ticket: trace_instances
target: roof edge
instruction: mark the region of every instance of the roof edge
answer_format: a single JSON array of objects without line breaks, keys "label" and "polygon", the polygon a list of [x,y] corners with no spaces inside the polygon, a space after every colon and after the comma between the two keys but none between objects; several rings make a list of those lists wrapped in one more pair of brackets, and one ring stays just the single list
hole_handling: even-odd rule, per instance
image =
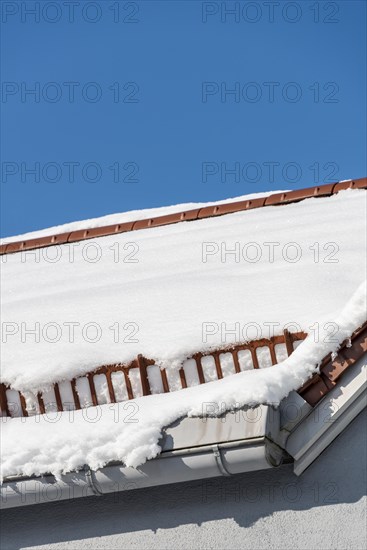
[{"label": "roof edge", "polygon": [[353,180],[348,180],[280,193],[276,193],[265,197],[220,204],[145,219],[87,229],[76,230],[64,233],[23,240],[0,245],[0,255],[8,254],[85,240],[154,227],[169,225],[185,221],[191,221],[219,216],[262,207],[288,204],[298,202],[309,198],[326,197],[347,189],[367,189],[367,177]]}]

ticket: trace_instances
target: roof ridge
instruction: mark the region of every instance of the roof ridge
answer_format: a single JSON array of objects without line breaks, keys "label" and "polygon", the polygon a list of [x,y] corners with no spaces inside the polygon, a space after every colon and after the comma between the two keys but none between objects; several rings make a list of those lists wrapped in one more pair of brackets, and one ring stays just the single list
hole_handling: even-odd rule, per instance
[{"label": "roof ridge", "polygon": [[97,228],[76,230],[54,235],[26,239],[0,245],[0,255],[8,254],[40,248],[80,241],[147,228],[174,224],[183,221],[192,221],[268,206],[283,205],[301,201],[308,198],[327,197],[347,189],[367,189],[367,177],[353,180],[348,180],[280,193],[276,193],[260,198],[250,199],[233,202],[217,204],[165,215],[128,222],[103,226]]}]

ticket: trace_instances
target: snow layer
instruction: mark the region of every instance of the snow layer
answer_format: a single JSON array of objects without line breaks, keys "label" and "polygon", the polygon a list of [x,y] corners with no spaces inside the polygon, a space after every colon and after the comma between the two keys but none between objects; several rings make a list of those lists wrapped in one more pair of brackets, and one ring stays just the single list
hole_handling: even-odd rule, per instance
[{"label": "snow layer", "polygon": [[93,470],[102,467],[109,461],[120,460],[128,466],[136,467],[159,454],[160,450],[159,444],[162,428],[183,416],[201,416],[207,409],[204,404],[212,403],[211,409],[219,413],[246,405],[265,403],[276,405],[291,391],[298,388],[317,370],[317,366],[325,355],[338,349],[339,344],[364,322],[366,317],[366,284],[362,283],[343,310],[334,320],[339,328],[331,343],[326,330],[321,330],[319,343],[311,335],[282,363],[275,367],[243,372],[223,379],[173,393],[147,396],[129,402],[92,408],[81,411],[2,420],[2,477],[18,474],[29,475],[50,472],[56,475],[79,468],[88,463]]},{"label": "snow layer", "polygon": [[[240,341],[282,333],[287,323],[295,323],[293,330],[302,329],[319,339],[319,332],[332,321],[364,278],[366,270],[366,191],[349,190],[327,198],[308,199],[299,203],[236,213],[220,217],[144,230],[2,257],[2,358],[1,379],[16,389],[42,389],[54,382],[71,379],[106,363],[128,362],[140,353],[167,366],[177,365],[193,353]],[[209,254],[203,262],[203,246]],[[237,248],[238,255],[224,253]],[[329,333],[335,329],[329,324]]]}]

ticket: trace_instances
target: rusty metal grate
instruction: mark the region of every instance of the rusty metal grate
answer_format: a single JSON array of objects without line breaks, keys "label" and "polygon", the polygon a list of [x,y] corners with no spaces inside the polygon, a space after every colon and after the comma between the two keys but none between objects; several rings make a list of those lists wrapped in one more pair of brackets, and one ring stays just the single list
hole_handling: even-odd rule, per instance
[{"label": "rusty metal grate", "polygon": [[[0,404],[2,416],[19,417],[43,414],[49,411],[57,411],[76,410],[108,403],[114,403],[157,393],[166,393],[215,380],[250,369],[257,369],[276,364],[290,355],[294,350],[307,336],[304,332],[291,333],[285,330],[283,335],[273,337],[269,339],[261,339],[231,347],[226,347],[207,353],[198,353],[186,360],[181,368],[177,370],[160,369],[153,360],[149,360],[140,355],[128,365],[121,364],[105,365],[84,376],[54,384],[45,391],[37,393],[17,391],[4,384],[0,384]],[[367,321],[354,333],[349,341],[344,342],[336,356],[326,355],[320,366],[320,370],[297,391],[310,405],[315,406],[338,382],[343,373],[363,355],[367,352]],[[98,377],[104,377],[104,384],[100,385]],[[154,377],[151,369],[155,369]]]},{"label": "rusty metal grate", "polygon": [[226,347],[207,353],[198,353],[186,360],[180,369],[160,369],[153,360],[147,359],[140,355],[128,365],[121,364],[105,365],[100,367],[93,372],[69,381],[57,382],[45,390],[35,394],[29,391],[18,391],[0,383],[0,398],[1,412],[3,416],[22,417],[54,411],[79,410],[87,407],[119,402],[157,393],[166,393],[205,383],[238,373],[244,370],[255,369],[276,365],[290,355],[298,344],[306,338],[306,334],[302,332],[291,333],[285,330],[283,334],[269,339],[261,339],[231,347]]}]

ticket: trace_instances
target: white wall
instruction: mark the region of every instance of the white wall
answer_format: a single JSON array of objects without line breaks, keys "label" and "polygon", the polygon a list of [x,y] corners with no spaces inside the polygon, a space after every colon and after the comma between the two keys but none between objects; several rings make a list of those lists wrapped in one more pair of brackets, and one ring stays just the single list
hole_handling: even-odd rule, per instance
[{"label": "white wall", "polygon": [[101,497],[93,497],[67,502],[26,507],[3,511],[1,515],[1,546],[3,550],[20,548],[81,549],[101,549],[144,548],[156,550],[170,548],[210,549],[214,548],[273,549],[363,549],[367,547],[365,516],[366,512],[366,412],[363,412],[299,479],[293,474],[291,465],[272,470],[226,478],[217,478],[204,483],[199,482],[134,491]]}]

